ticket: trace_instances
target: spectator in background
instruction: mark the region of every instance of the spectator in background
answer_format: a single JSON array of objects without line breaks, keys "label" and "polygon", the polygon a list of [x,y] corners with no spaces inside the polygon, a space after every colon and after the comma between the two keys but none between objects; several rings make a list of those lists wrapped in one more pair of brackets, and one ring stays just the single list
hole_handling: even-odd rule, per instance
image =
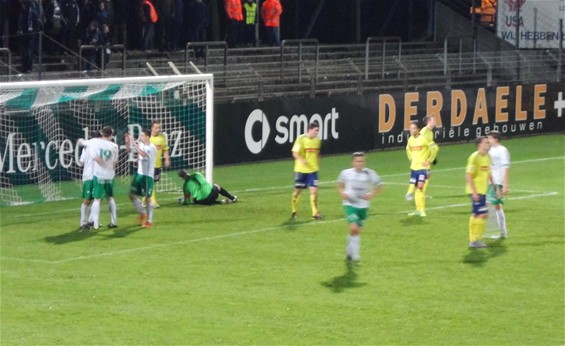
[{"label": "spectator in background", "polygon": [[241,33],[243,21],[243,12],[242,7],[241,0],[225,0],[225,8],[227,16],[228,22],[227,36],[226,40],[229,48],[234,47],[238,45],[241,41]]},{"label": "spectator in background", "polygon": [[78,37],[78,31],[79,23],[81,16],[79,5],[77,0],[62,0],[61,5],[63,20],[62,40],[62,44],[72,51],[78,51],[77,43]]},{"label": "spectator in background", "polygon": [[51,39],[44,40],[45,51],[49,54],[57,55],[60,54],[60,48],[56,42],[62,43],[63,20],[62,11],[58,0],[47,0],[44,7],[45,15],[45,32]]},{"label": "spectator in background", "polygon": [[98,6],[94,16],[94,19],[98,22],[100,27],[101,27],[106,24],[110,25],[109,20],[110,13],[108,9],[107,4],[104,0],[102,0],[98,2]]},{"label": "spectator in background", "polygon": [[[92,45],[97,47],[101,45],[103,41],[103,37],[101,32],[99,28],[99,23],[95,20],[91,20],[88,28],[81,39],[83,45]],[[83,56],[86,61],[85,71],[90,71],[95,65],[96,60],[101,58],[96,57],[100,55],[99,48],[94,49],[85,49],[83,52]]]},{"label": "spectator in background", "polygon": [[154,27],[158,20],[158,15],[156,10],[153,4],[150,0],[143,0],[142,13],[143,13],[142,20],[143,24],[142,37],[142,51],[150,51],[153,47],[154,35]]},{"label": "spectator in background", "polygon": [[157,47],[161,52],[166,51],[172,51],[172,33],[175,29],[173,20],[174,6],[174,0],[155,0],[155,6],[159,16],[159,20],[156,24],[155,29],[156,33]]},{"label": "spectator in background", "polygon": [[280,46],[280,17],[282,13],[282,6],[279,0],[265,0],[261,8],[261,15],[263,22],[265,26],[266,38],[266,43],[270,45]]},{"label": "spectator in background", "polygon": [[131,22],[130,16],[131,14],[126,10],[127,8],[126,0],[113,0],[113,11],[114,17],[118,19],[114,23],[112,31],[114,35],[114,43],[120,44],[127,45],[127,25],[130,20]]},{"label": "spectator in background", "polygon": [[184,10],[184,0],[174,0],[173,26],[174,29],[170,38],[171,42],[171,47],[174,52],[180,48],[184,49],[184,46],[186,42],[183,37],[182,30],[178,30],[184,27],[184,17],[185,19]]},{"label": "spectator in background", "polygon": [[95,0],[79,0],[80,15],[78,27],[79,33],[82,34],[86,30],[87,30],[90,25],[91,21],[96,19],[97,8],[94,2]]},{"label": "spectator in background", "polygon": [[0,0],[0,48],[1,48],[8,45],[4,43],[4,38],[3,36],[8,33],[7,27],[9,26],[10,10],[10,1],[8,0]]},{"label": "spectator in background", "polygon": [[257,22],[257,5],[254,0],[245,0],[244,6],[245,16],[245,22],[243,32],[244,42],[246,45],[253,46],[255,45],[255,25]]},{"label": "spectator in background", "polygon": [[[209,23],[209,10],[208,5],[201,0],[195,0],[189,5],[188,9],[190,32],[190,42],[202,42],[206,41],[206,34],[208,29]],[[199,47],[195,49],[196,57],[204,57],[204,47]]]},{"label": "spectator in background", "polygon": [[104,70],[106,67],[110,59],[111,51],[110,47],[112,43],[111,40],[111,35],[109,25],[105,24],[100,27],[101,39],[100,45],[101,45],[100,49],[97,53],[96,59],[96,63],[99,69]]},{"label": "spectator in background", "polygon": [[38,33],[43,30],[43,24],[41,20],[41,9],[38,0],[24,0],[22,3],[22,10],[19,17],[18,24],[18,33],[21,34],[21,49],[22,65],[21,72],[26,73],[30,72],[32,68],[37,46],[38,38]]}]

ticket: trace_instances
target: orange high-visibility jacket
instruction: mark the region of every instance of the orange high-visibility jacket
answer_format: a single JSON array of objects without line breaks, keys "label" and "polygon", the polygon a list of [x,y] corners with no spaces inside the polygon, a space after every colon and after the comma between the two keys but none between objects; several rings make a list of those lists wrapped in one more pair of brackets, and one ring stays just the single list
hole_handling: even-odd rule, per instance
[{"label": "orange high-visibility jacket", "polygon": [[238,21],[243,21],[243,12],[241,2],[241,0],[225,0],[225,8],[228,18]]},{"label": "orange high-visibility jacket", "polygon": [[158,14],[152,2],[148,0],[144,0],[144,4],[148,6],[150,10],[150,19],[152,23],[156,23],[158,20]]},{"label": "orange high-visibility jacket", "polygon": [[266,27],[279,27],[280,23],[280,16],[282,13],[282,6],[279,0],[267,0],[262,4],[261,11],[261,16],[263,20]]}]

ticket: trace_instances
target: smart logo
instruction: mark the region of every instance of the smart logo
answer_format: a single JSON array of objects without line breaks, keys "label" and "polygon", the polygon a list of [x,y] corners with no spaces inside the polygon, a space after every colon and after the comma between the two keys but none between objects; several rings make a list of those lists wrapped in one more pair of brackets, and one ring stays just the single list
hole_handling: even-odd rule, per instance
[{"label": "smart logo", "polygon": [[[256,154],[260,153],[265,146],[269,136],[270,132],[270,127],[266,116],[263,111],[259,109],[255,109],[255,110],[251,112],[246,122],[245,129],[245,141],[248,148],[251,153]],[[253,127],[258,121],[261,125],[261,138],[258,140],[254,140],[252,132]]]},{"label": "smart logo", "polygon": [[[336,108],[332,108],[330,112],[323,117],[319,114],[315,113],[309,117],[303,114],[290,116],[290,118],[284,115],[279,116],[275,121],[275,126],[276,134],[274,138],[275,142],[281,145],[291,143],[301,134],[306,133],[309,123],[316,120],[320,125],[319,138],[326,141],[329,138],[338,139],[339,135],[336,125],[339,114],[336,110]],[[254,154],[259,154],[265,147],[269,140],[271,129],[267,115],[260,109],[255,109],[250,114],[247,119],[245,126],[245,142],[249,151]],[[257,139],[253,137],[253,129],[258,122],[261,126],[261,137]]]}]

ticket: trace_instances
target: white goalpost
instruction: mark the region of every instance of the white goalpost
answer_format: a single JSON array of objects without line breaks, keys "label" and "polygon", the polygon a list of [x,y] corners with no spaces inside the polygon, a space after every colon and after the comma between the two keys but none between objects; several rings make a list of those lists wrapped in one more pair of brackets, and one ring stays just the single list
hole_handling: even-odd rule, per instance
[{"label": "white goalpost", "polygon": [[161,122],[162,131],[167,137],[171,162],[171,169],[165,169],[162,179],[156,185],[157,191],[179,191],[181,183],[175,172],[181,168],[204,173],[209,181],[213,181],[213,77],[209,74],[120,78],[4,83],[0,85],[0,206],[30,203],[80,197],[79,185],[83,171],[79,163],[80,151],[76,141],[81,138],[87,139],[107,124],[115,129],[114,141],[120,146],[120,159],[116,170],[118,190],[127,189],[129,176],[135,172],[136,159],[125,151],[124,135],[128,133],[137,139],[141,130],[150,127],[153,121]]}]

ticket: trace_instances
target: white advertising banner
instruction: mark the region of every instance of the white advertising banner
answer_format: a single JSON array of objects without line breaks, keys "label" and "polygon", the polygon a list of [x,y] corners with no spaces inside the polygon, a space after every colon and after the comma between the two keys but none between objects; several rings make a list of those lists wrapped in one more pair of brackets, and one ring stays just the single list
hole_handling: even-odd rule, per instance
[{"label": "white advertising banner", "polygon": [[560,40],[565,40],[562,33],[560,33],[560,20],[565,19],[565,0],[498,0],[497,23],[497,36],[516,46],[517,36],[519,48],[559,48]]}]

